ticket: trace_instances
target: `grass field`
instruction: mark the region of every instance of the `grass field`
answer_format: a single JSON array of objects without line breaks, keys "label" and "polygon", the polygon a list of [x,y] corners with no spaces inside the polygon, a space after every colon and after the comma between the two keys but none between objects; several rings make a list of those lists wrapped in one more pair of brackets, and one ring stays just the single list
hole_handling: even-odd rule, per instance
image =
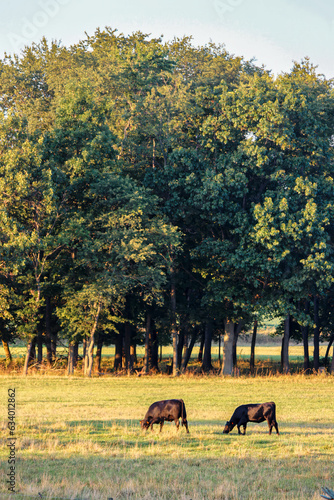
[{"label": "grass field", "polygon": [[[8,389],[15,388],[16,394],[15,466],[16,498],[71,499],[131,499],[136,500],[163,499],[168,500],[259,499],[320,499],[321,486],[334,487],[334,404],[333,399],[334,377],[324,375],[301,375],[287,376],[223,378],[215,376],[184,376],[173,378],[161,375],[146,377],[104,377],[88,379],[35,375],[25,378],[4,375],[0,377],[1,425],[1,465],[2,479],[9,473],[7,398]],[[246,436],[238,436],[236,428],[228,435],[222,434],[223,426],[238,404],[263,401],[276,401],[280,436],[268,434],[267,424],[248,424]],[[165,398],[183,398],[187,407],[190,435],[182,428],[177,433],[174,424],[166,423],[160,435],[156,426],[154,432],[142,432],[138,420],[143,417],[150,403]],[[0,488],[0,497],[5,500],[12,498],[3,479]]]}]

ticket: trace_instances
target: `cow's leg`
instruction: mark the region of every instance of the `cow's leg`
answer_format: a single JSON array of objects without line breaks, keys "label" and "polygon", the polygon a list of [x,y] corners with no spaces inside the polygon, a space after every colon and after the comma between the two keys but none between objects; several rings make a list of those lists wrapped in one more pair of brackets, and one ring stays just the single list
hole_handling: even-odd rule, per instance
[{"label": "cow's leg", "polygon": [[[245,435],[246,433],[247,420],[242,418],[241,418],[238,424],[238,428],[239,434],[241,434]],[[240,431],[240,427],[243,426],[244,431],[242,434]]]},{"label": "cow's leg", "polygon": [[179,430],[180,422],[179,424],[179,419],[175,419],[175,421],[174,419],[177,430]]},{"label": "cow's leg", "polygon": [[[243,435],[245,435],[246,431],[246,424],[238,424],[237,426],[238,430],[238,434]],[[243,432],[241,432],[241,425],[243,428]]]},{"label": "cow's leg", "polygon": [[276,419],[273,423],[273,424],[275,427],[277,434],[279,435],[278,425],[276,421]]},{"label": "cow's leg", "polygon": [[187,420],[184,420],[182,423],[186,428],[187,433],[189,433],[188,424]]},{"label": "cow's leg", "polygon": [[272,433],[272,430],[274,426],[278,435],[279,434],[278,427],[276,420],[268,419],[267,420],[269,428],[269,435],[273,434]]},{"label": "cow's leg", "polygon": [[163,419],[160,423],[160,433],[162,430],[162,428],[164,424],[164,420]]},{"label": "cow's leg", "polygon": [[152,433],[153,431],[153,424],[155,423],[159,423],[159,420],[157,419],[152,419],[150,425]]}]

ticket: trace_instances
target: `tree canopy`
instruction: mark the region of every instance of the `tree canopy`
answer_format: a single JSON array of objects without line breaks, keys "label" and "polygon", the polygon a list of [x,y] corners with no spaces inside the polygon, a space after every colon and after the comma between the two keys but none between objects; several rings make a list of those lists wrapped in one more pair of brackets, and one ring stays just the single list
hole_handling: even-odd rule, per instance
[{"label": "tree canopy", "polygon": [[0,62],[0,253],[0,336],[5,343],[19,336],[27,342],[26,373],[35,344],[47,346],[49,363],[53,358],[52,348],[60,337],[70,346],[87,341],[87,374],[91,375],[93,347],[97,340],[115,343],[128,368],[133,366],[130,346],[143,341],[146,347],[146,369],[157,367],[157,345],[173,339],[173,375],[185,369],[194,342],[203,338],[205,347],[202,370],[211,370],[211,344],[218,332],[225,332],[223,374],[233,372],[232,345],[236,345],[238,333],[263,316],[276,315],[284,325],[282,365],[288,371],[288,339],[302,331],[306,351],[308,336],[314,336],[314,368],[319,369],[319,340],[333,338],[330,310],[333,294],[333,174],[334,98],[332,82],[320,75],[308,59],[294,64],[290,72],[274,77],[270,71],[228,53],[223,45],[194,46],[190,37],[164,42],[137,31],[128,37],[108,27],[69,47],[45,40],[24,49],[21,55],[7,56]]}]

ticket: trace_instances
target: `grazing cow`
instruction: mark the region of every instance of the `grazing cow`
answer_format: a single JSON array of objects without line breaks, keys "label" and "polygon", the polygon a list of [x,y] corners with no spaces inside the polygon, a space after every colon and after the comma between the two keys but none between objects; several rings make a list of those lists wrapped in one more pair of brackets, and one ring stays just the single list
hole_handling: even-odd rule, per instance
[{"label": "grazing cow", "polygon": [[254,422],[259,423],[267,420],[269,428],[269,434],[271,434],[273,426],[275,427],[277,434],[279,434],[278,427],[276,419],[276,407],[274,402],[268,402],[261,404],[248,404],[237,407],[232,416],[230,420],[231,421],[227,421],[223,432],[229,434],[236,424],[238,428],[238,434],[242,434],[239,427],[243,426],[244,430],[243,435],[245,435],[246,431],[246,427],[248,422]]},{"label": "grazing cow", "polygon": [[180,425],[179,418],[183,419],[181,422],[186,428],[188,434],[189,432],[185,405],[182,399],[172,399],[170,400],[165,400],[156,402],[151,405],[148,410],[143,420],[140,421],[142,429],[147,429],[151,426],[151,431],[153,431],[153,424],[160,423],[160,433],[165,421],[174,421],[178,430]]}]

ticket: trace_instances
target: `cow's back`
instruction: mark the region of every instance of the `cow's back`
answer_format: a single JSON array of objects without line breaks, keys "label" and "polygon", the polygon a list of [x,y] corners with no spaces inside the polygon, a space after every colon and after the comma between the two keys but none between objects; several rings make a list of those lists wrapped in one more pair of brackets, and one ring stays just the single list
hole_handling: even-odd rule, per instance
[{"label": "cow's back", "polygon": [[249,421],[253,421],[258,422],[264,421],[268,416],[275,418],[275,403],[273,402],[266,402],[268,403],[253,404],[243,405],[246,407],[245,410],[247,414]]},{"label": "cow's back", "polygon": [[174,418],[179,418],[182,413],[182,405],[181,400],[172,399],[170,400],[166,400],[158,401],[152,404],[148,409],[147,416],[155,417],[168,418],[169,415],[173,415]]}]

